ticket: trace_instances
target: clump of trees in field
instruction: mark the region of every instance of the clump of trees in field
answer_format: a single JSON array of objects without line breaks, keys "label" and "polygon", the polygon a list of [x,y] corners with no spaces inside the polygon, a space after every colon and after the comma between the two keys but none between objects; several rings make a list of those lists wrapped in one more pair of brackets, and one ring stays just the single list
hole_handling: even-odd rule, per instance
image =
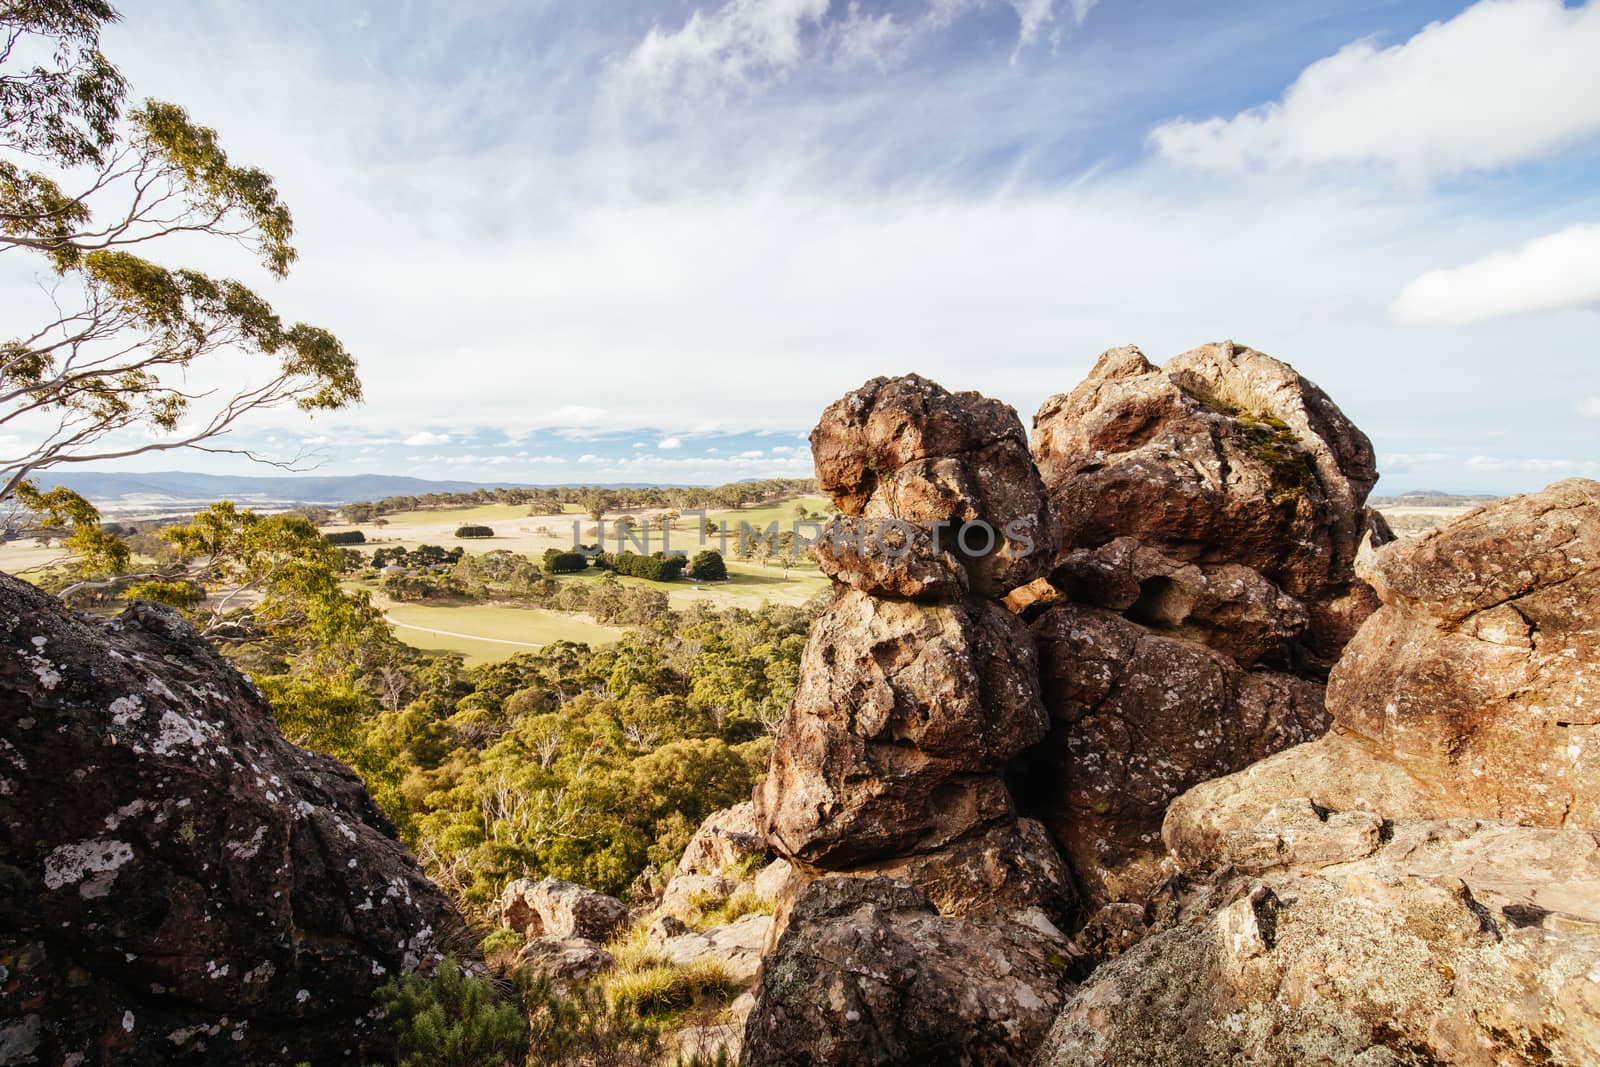
[{"label": "clump of trees in field", "polygon": [[366,537],[363,531],[359,530],[351,531],[337,531],[324,534],[324,538],[330,545],[345,546],[366,543]]},{"label": "clump of trees in field", "polygon": [[469,524],[458,527],[455,532],[454,536],[459,539],[491,538],[495,536],[494,530],[486,525],[473,525]]},{"label": "clump of trees in field", "polygon": [[688,562],[686,557],[659,552],[649,555],[644,555],[625,551],[620,553],[604,553],[596,560],[598,565],[622,575],[663,582],[679,580]]},{"label": "clump of trees in field", "polygon": [[725,559],[718,550],[708,549],[696,554],[689,563],[689,574],[698,581],[724,581],[728,576]]},{"label": "clump of trees in field", "polygon": [[551,574],[567,574],[580,572],[589,566],[589,557],[582,552],[561,550],[552,548],[545,551],[543,558],[544,570]]}]

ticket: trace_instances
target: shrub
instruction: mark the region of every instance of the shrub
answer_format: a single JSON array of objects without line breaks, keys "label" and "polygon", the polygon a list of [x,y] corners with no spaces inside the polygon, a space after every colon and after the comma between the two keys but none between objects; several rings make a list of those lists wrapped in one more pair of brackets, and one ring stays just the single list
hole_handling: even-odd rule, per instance
[{"label": "shrub", "polygon": [[679,579],[687,563],[683,556],[669,556],[659,552],[647,556],[623,551],[615,556],[612,565],[617,573],[656,581],[673,581]]},{"label": "shrub", "polygon": [[331,532],[324,535],[326,542],[332,545],[343,545],[364,544],[366,539],[363,531],[359,530],[343,531]]},{"label": "shrub", "polygon": [[464,525],[457,528],[454,536],[459,539],[470,538],[491,538],[495,536],[493,528],[483,525]]},{"label": "shrub", "polygon": [[562,552],[558,550],[552,549],[546,552],[543,558],[543,569],[548,573],[556,574],[575,573],[586,569],[589,561],[584,554],[574,551]]},{"label": "shrub", "polygon": [[392,1024],[400,1067],[502,1067],[509,1062],[520,1062],[527,1046],[527,1026],[521,1006],[503,995],[491,979],[465,975],[452,957],[445,958],[430,977],[411,975],[388,983],[379,989],[375,997]]},{"label": "shrub", "polygon": [[689,568],[691,576],[700,581],[721,581],[729,578],[724,558],[717,550],[708,549],[695,554]]}]

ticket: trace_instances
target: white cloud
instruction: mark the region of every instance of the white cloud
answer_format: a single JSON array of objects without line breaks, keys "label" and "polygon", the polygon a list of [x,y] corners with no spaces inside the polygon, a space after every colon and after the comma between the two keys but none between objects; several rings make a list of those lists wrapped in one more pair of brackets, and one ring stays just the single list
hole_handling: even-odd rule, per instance
[{"label": "white cloud", "polygon": [[1558,0],[1483,0],[1450,20],[1430,24],[1403,44],[1381,49],[1370,40],[1357,41],[1306,68],[1280,99],[1224,119],[1170,121],[1152,131],[1151,139],[1161,154],[1184,165],[1223,171],[1290,164],[1377,163],[1391,165],[1405,177],[1418,182],[1467,171],[1493,169],[1544,156],[1600,130],[1600,2],[1567,8]]},{"label": "white cloud", "polygon": [[682,447],[682,440],[678,437],[666,437],[659,442],[657,447],[660,449],[676,449]]},{"label": "white cloud", "polygon": [[749,86],[757,75],[781,72],[795,66],[801,60],[803,27],[821,22],[828,10],[829,0],[732,0],[709,14],[697,8],[679,31],[667,32],[656,25],[623,61],[620,71],[626,85],[653,98],[679,91],[686,95],[716,94]]},{"label": "white cloud", "polygon": [[1580,402],[1576,409],[1578,414],[1583,417],[1600,419],[1600,396],[1586,398]]},{"label": "white cloud", "polygon": [[762,458],[765,454],[763,450],[749,450],[738,453],[738,457],[744,459],[755,459]]},{"label": "white cloud", "polygon": [[1454,325],[1506,315],[1600,304],[1600,225],[1578,225],[1535,239],[1514,250],[1498,252],[1458,267],[1429,271],[1406,284],[1393,304],[1393,314],[1399,321],[1426,325]]},{"label": "white cloud", "polygon": [[405,438],[403,444],[410,446],[435,446],[449,443],[451,439],[448,434],[439,434],[427,431],[419,431]]}]

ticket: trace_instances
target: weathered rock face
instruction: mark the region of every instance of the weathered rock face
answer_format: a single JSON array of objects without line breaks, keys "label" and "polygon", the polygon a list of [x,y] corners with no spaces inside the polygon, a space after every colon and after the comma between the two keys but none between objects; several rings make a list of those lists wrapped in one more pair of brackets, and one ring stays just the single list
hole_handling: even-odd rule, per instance
[{"label": "weathered rock face", "polygon": [[1323,705],[1321,678],[1377,599],[1353,568],[1363,546],[1388,539],[1386,525],[1363,505],[1376,477],[1371,445],[1318,388],[1269,356],[1225,342],[1191,350],[1158,369],[1133,347],[1109,350],[1077,389],[1046,402],[1034,420],[1033,454],[1062,521],[1065,545],[1047,581],[1013,595],[1012,605],[1033,621],[1052,735],[1030,758],[1027,791],[1071,860],[1091,902],[1142,901],[1166,876],[1159,834],[1166,805],[1186,789],[1323,734],[1330,722]]},{"label": "weathered rock face", "polygon": [[1038,696],[1033,646],[1024,624],[993,603],[930,605],[882,599],[853,590],[842,593],[812,629],[795,698],[780,728],[769,773],[756,795],[756,816],[766,840],[783,855],[823,867],[842,867],[877,858],[929,850],[1012,817],[1010,802],[998,773],[1007,760],[1044,736],[1047,722]]},{"label": "weathered rock face", "polygon": [[1170,804],[1162,834],[1182,880],[1203,885],[1166,921],[1147,913],[1127,952],[1099,970],[1067,1005],[1046,1044],[1041,1063],[1206,1063],[1586,1063],[1600,1061],[1600,840],[1597,830],[1596,703],[1600,483],[1573,481],[1486,507],[1378,554],[1368,573],[1384,605],[1367,620],[1330,678],[1327,703],[1336,725],[1327,735],[1190,790]]},{"label": "weathered rock face", "polygon": [[533,937],[564,939],[578,938],[597,942],[604,941],[628,919],[627,907],[614,898],[579,885],[548,877],[538,882],[528,879],[517,879],[508,884],[501,894],[499,911],[502,922],[512,930]]},{"label": "weathered rock face", "polygon": [[760,988],[745,1031],[744,1062],[763,1065],[980,1064],[1024,1063],[1053,1017],[1061,996],[1063,960],[1052,953],[1053,941],[1015,923],[981,924],[940,916],[920,893],[892,879],[829,876],[809,884],[795,906],[788,927],[764,965]]},{"label": "weathered rock face", "polygon": [[975,394],[954,394],[914,376],[874,380],[829,408],[812,437],[820,484],[844,511],[818,549],[822,567],[835,579],[835,599],[810,635],[795,696],[778,731],[768,775],[755,794],[755,818],[768,845],[790,864],[773,886],[776,904],[756,1007],[745,1030],[747,1063],[890,1063],[925,1055],[940,1063],[1022,1063],[1042,1030],[1068,965],[1066,928],[1076,916],[1073,882],[1043,827],[1017,817],[1003,774],[1012,760],[1047,734],[1033,641],[1025,624],[993,600],[1046,571],[1059,533],[1013,411]]},{"label": "weathered rock face", "polygon": [[[1253,350],[1222,341],[1186,352],[1157,369],[1134,347],[1108,350],[1078,388],[1048,400],[1034,419],[1033,454],[1065,530],[1061,567],[1052,580],[1079,597],[1205,643],[1215,643],[1247,667],[1257,662],[1317,672],[1330,666],[1374,602],[1351,568],[1368,530],[1384,541],[1387,527],[1363,505],[1377,478],[1371,444],[1322,391],[1286,365]],[[1143,552],[1131,552],[1123,539],[1133,538]]]},{"label": "weathered rock face", "polygon": [[[917,375],[874,379],[830,406],[810,436],[819,484],[847,517],[872,519],[865,533],[866,553],[820,545],[819,557],[834,576],[875,594],[951,599],[965,589],[984,597],[1000,596],[1046,573],[1059,541],[1059,526],[1028,451],[1026,434],[1015,412],[1003,403],[972,393],[952,393]],[[898,568],[882,556],[868,560],[888,519],[916,530],[915,545]],[[994,536],[986,539],[975,527],[981,522]],[[962,524],[975,524],[964,536]],[[949,572],[957,564],[964,574]]]},{"label": "weathered rock face", "polygon": [[423,877],[355,775],[341,764],[284,742],[257,689],[167,610],[138,603],[112,621],[75,616],[53,598],[0,574],[0,967],[0,1043],[7,1063],[338,1063],[384,1050],[384,1030],[368,1017],[377,985],[472,944],[447,899]]},{"label": "weathered rock face", "polygon": [[1109,611],[1061,601],[1042,611],[1032,626],[1038,646],[1043,697],[1052,719],[1052,736],[1033,754],[1027,777],[1043,795],[1048,824],[1093,901],[1140,900],[1164,877],[1160,830],[1168,804],[1186,790],[1284,748],[1321,736],[1328,724],[1321,686],[1289,674],[1243,671],[1230,658],[1204,646],[1147,629]]},{"label": "weathered rock face", "polygon": [[1371,739],[1414,778],[1430,784],[1476,815],[1536,824],[1600,828],[1600,482],[1570,479],[1533,494],[1496,502],[1377,555],[1369,576],[1384,604],[1365,624],[1328,680],[1328,707],[1342,727]]},{"label": "weathered rock face", "polygon": [[1330,677],[1326,700],[1335,731],[1317,741],[1289,749],[1237,775],[1203,784],[1173,803],[1163,830],[1169,847],[1190,867],[1218,864],[1284,800],[1308,795],[1326,809],[1380,813],[1387,818],[1420,819],[1468,816],[1556,826],[1600,828],[1600,604],[1600,483],[1569,480],[1535,494],[1497,502],[1379,553],[1369,574],[1383,599]]},{"label": "weathered rock face", "polygon": [[1275,832],[1294,847],[1286,854],[1231,852],[1251,874],[1221,877],[1190,899],[1179,922],[1105,965],[1067,1003],[1035,1061],[1044,1066],[1251,1063],[1256,1065],[1600,1063],[1600,838],[1590,831],[1522,827],[1472,820],[1388,822],[1316,808],[1305,799],[1280,811]]}]

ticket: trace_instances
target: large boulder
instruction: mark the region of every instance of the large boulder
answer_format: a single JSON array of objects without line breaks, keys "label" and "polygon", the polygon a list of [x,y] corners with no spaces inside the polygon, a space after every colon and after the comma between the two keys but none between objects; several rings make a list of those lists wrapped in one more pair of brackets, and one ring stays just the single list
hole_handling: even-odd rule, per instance
[{"label": "large boulder", "polygon": [[1329,678],[1327,706],[1340,726],[1370,739],[1417,780],[1443,793],[1476,815],[1526,823],[1600,828],[1600,482],[1569,479],[1534,494],[1503,499],[1378,553],[1368,574],[1384,605],[1364,625]]},{"label": "large boulder", "polygon": [[[954,597],[966,589],[979,596],[999,596],[1042,575],[1049,568],[1060,538],[1057,520],[1029,454],[1026,434],[1013,408],[973,392],[951,393],[919,375],[874,379],[829,406],[811,436],[818,483],[847,517],[870,520],[845,530],[835,526],[831,541],[849,543],[849,535],[865,535],[866,550],[821,548],[818,555],[831,572],[870,592],[885,596]],[[883,527],[892,522],[917,531],[900,561],[873,552]],[[964,576],[954,576],[951,566],[963,568]]]},{"label": "large boulder", "polygon": [[499,912],[502,922],[512,930],[533,937],[564,939],[578,938],[602,943],[628,920],[627,907],[614,898],[579,885],[551,877],[536,882],[530,879],[516,879],[506,885],[499,902]]},{"label": "large boulder", "polygon": [[1260,830],[1269,830],[1281,802],[1307,796],[1326,810],[1376,812],[1387,818],[1421,819],[1469,816],[1543,825],[1600,829],[1600,629],[1600,483],[1574,479],[1537,493],[1498,501],[1378,553],[1368,572],[1384,603],[1368,619],[1329,678],[1326,706],[1335,728],[1322,739],[1286,750],[1236,775],[1205,783],[1173,802],[1163,831],[1168,845],[1190,867],[1221,864]]},{"label": "large boulder", "polygon": [[1059,601],[1040,613],[1032,626],[1039,650],[1042,697],[1052,719],[1051,737],[1030,755],[1027,775],[1029,803],[1041,812],[1092,901],[1139,900],[1165,877],[1161,827],[1169,802],[1197,784],[1227,774],[1269,754],[1320,736],[1328,726],[1321,686],[1290,674],[1241,670],[1230,658],[1204,646],[1151,630],[1108,610]]},{"label": "large boulder", "polygon": [[721,965],[730,979],[741,985],[748,985],[754,982],[761,964],[763,952],[773,920],[771,914],[753,913],[741,917],[725,925],[698,932],[686,931],[665,939],[660,945],[660,953],[678,965],[689,965],[704,961],[713,961]]},{"label": "large boulder", "polygon": [[1054,951],[1055,940],[1019,924],[981,924],[939,915],[920,892],[891,879],[829,876],[810,883],[796,903],[788,927],[765,962],[757,998],[746,1025],[743,1062],[766,1065],[1025,1064],[1056,1013],[1065,986],[1065,960]]},{"label": "large boulder", "polygon": [[[1287,365],[1253,350],[1222,341],[1185,352],[1158,369],[1134,346],[1107,351],[1077,389],[1048,399],[1034,418],[1033,456],[1062,521],[1063,569],[1051,579],[1098,603],[1150,624],[1182,629],[1195,640],[1226,643],[1225,651],[1314,674],[1329,667],[1375,602],[1352,568],[1364,538],[1387,539],[1387,527],[1363,505],[1377,477],[1371,444],[1322,391]],[[1108,585],[1093,580],[1100,563],[1123,579]],[[1148,551],[1134,559],[1118,540],[1130,537]],[[1250,569],[1256,578],[1215,571],[1227,564]],[[1248,625],[1247,635],[1235,633],[1228,620],[1235,614]],[[1124,587],[1130,579],[1139,590],[1130,598]]]},{"label": "large boulder", "polygon": [[394,976],[431,966],[447,947],[472,943],[447,898],[425,879],[355,774],[338,762],[285,742],[261,693],[169,610],[138,601],[113,620],[72,614],[54,597],[0,574],[0,890],[0,1044],[7,1064],[348,1062],[385,1053],[385,1029],[371,1018],[374,989]]},{"label": "large boulder", "polygon": [[1007,761],[1044,736],[1047,721],[1038,696],[1033,644],[1024,625],[998,605],[987,602],[936,605],[881,599],[852,589],[841,594],[812,628],[795,696],[779,730],[768,775],[755,794],[755,817],[767,842],[785,856],[823,867],[845,867],[875,858],[932,849],[1012,816],[1011,803],[998,773]]},{"label": "large boulder", "polygon": [[1600,1062],[1600,837],[1589,831],[1528,827],[1466,819],[1446,821],[1345,820],[1303,797],[1297,812],[1282,811],[1276,831],[1294,846],[1289,855],[1258,851],[1241,873],[1221,875],[1191,898],[1178,922],[1101,967],[1065,1005],[1036,1061],[1042,1067],[1251,1064],[1273,1067],[1309,1064],[1575,1064]]}]

